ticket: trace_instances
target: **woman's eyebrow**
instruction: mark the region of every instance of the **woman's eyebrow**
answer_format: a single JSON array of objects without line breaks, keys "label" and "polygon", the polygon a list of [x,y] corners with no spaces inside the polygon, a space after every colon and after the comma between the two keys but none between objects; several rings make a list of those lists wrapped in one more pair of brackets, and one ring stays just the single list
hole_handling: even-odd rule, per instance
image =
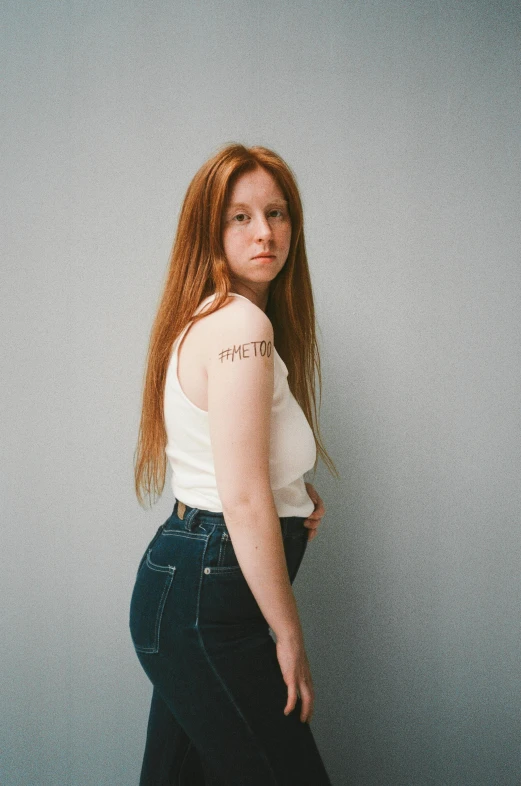
[{"label": "woman's eyebrow", "polygon": [[[227,209],[231,210],[239,208],[244,208],[248,209],[250,206],[246,203],[239,202],[229,205]],[[287,200],[278,198],[266,203],[269,205],[276,205],[287,206]]]}]

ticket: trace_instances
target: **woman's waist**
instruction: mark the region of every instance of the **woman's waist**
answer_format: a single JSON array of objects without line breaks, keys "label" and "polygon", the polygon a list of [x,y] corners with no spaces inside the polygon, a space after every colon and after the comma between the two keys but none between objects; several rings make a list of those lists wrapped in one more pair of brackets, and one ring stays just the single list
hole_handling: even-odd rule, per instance
[{"label": "woman's waist", "polygon": [[[201,508],[194,507],[176,498],[171,518],[179,522],[184,522],[187,529],[192,529],[199,523],[204,523],[214,525],[218,528],[228,529],[223,512],[206,510]],[[278,516],[284,534],[301,531],[306,516]]]}]

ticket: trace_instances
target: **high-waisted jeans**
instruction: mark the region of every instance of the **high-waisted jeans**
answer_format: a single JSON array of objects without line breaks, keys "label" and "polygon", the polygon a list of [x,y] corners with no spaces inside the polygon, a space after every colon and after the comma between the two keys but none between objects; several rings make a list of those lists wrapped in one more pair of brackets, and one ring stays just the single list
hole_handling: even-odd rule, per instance
[{"label": "high-waisted jeans", "polygon": [[[308,722],[300,721],[301,703],[299,696],[293,712],[283,715],[289,693],[277,661],[275,640],[238,563],[223,514],[189,507],[176,500],[173,512],[151,540],[139,564],[130,606],[130,631],[137,657],[154,688],[139,786],[331,786]],[[308,532],[303,517],[279,517],[290,582],[294,580],[306,550]]]}]

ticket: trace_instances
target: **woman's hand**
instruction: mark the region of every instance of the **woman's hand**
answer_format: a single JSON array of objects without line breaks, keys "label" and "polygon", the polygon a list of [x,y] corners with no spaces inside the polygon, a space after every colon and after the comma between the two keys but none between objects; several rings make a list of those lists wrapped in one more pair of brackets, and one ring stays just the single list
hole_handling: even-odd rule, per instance
[{"label": "woman's hand", "polygon": [[306,654],[302,635],[296,637],[282,638],[277,638],[276,651],[283,678],[288,688],[288,696],[284,712],[285,716],[294,710],[297,702],[297,695],[301,700],[300,721],[310,723],[314,709],[314,688],[308,659]]},{"label": "woman's hand", "polygon": [[305,482],[306,489],[310,497],[313,501],[315,505],[314,511],[310,515],[304,522],[305,526],[309,528],[308,538],[308,542],[312,540],[318,533],[318,527],[325,512],[325,508],[323,502],[315,488],[311,483]]}]

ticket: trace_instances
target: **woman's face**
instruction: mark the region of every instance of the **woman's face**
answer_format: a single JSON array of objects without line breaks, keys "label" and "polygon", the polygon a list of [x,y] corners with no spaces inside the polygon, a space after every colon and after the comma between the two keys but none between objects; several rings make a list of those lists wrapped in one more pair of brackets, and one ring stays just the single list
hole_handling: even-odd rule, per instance
[{"label": "woman's face", "polygon": [[[240,282],[259,293],[267,291],[270,283],[284,266],[290,249],[291,233],[291,224],[287,203],[281,190],[271,174],[261,167],[238,176],[231,193],[228,204],[224,207],[223,224],[223,242],[225,254],[231,270],[232,279]],[[269,256],[258,256],[264,254]]]}]

